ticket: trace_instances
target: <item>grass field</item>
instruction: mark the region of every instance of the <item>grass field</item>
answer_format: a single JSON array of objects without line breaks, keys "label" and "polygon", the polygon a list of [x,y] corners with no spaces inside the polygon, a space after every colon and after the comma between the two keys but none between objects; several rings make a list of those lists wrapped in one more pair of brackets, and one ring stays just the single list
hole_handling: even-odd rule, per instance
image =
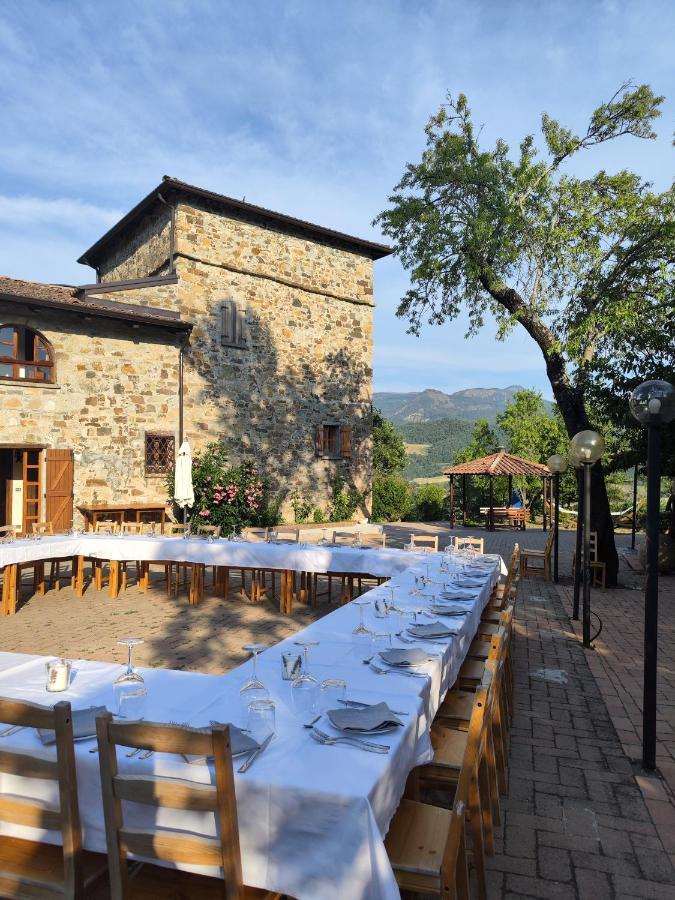
[{"label": "grass field", "polygon": [[405,449],[407,454],[412,455],[425,456],[428,452],[432,445],[431,444],[417,443],[405,443]]},{"label": "grass field", "polygon": [[448,483],[448,477],[443,475],[438,476],[430,477],[420,477],[412,479],[413,482],[417,484],[427,484],[436,483],[441,484],[447,487]]}]

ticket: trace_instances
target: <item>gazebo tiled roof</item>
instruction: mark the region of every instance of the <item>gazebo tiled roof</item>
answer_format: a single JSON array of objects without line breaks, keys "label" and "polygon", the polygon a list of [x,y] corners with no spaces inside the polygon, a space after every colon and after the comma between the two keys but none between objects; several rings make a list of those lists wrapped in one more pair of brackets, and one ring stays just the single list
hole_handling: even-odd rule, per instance
[{"label": "gazebo tiled roof", "polygon": [[504,449],[484,457],[454,466],[444,470],[444,475],[482,475],[495,476],[500,475],[550,477],[551,473],[547,466],[507,453]]}]

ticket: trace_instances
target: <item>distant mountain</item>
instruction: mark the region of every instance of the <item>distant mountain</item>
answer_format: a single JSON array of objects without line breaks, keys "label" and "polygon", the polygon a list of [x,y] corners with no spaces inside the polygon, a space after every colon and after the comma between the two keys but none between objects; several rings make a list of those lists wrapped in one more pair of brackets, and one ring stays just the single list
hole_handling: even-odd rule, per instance
[{"label": "distant mountain", "polygon": [[[440,419],[451,418],[472,421],[483,417],[494,423],[496,416],[503,411],[515,393],[524,389],[516,384],[503,389],[495,388],[490,389],[478,388],[464,390],[449,394],[433,389],[427,389],[421,392],[400,393],[384,392],[375,392],[373,399],[374,406],[378,408],[386,418],[397,424],[430,422]],[[553,405],[545,401],[548,408]]]}]

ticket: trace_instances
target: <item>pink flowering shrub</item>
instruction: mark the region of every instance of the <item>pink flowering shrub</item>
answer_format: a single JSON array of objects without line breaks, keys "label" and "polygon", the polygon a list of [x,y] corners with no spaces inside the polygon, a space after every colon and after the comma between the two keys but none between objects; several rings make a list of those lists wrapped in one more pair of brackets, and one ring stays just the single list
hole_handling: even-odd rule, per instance
[{"label": "pink flowering shrub", "polygon": [[[267,479],[260,475],[256,466],[251,461],[230,467],[225,447],[219,443],[210,443],[204,450],[193,457],[193,483],[196,504],[188,512],[190,521],[193,525],[202,524],[220,525],[223,536],[250,526],[260,527],[279,523],[279,501],[271,496]],[[168,482],[170,500],[173,500],[173,473]]]}]

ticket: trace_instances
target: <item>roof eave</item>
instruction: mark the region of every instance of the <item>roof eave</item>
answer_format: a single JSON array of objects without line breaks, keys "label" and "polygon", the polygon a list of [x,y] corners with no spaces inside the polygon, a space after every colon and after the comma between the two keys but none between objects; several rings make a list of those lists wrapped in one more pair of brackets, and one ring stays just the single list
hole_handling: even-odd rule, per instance
[{"label": "roof eave", "polygon": [[235,209],[255,215],[322,237],[326,240],[345,244],[351,247],[374,260],[383,258],[395,252],[393,247],[337,231],[242,201],[165,176],[162,182],[147,195],[116,223],[77,259],[77,263],[95,267],[102,250],[140,216],[157,202],[160,194],[173,190],[205,199]]},{"label": "roof eave", "polygon": [[48,309],[55,309],[76,315],[118,320],[123,321],[131,325],[147,325],[161,328],[178,333],[189,333],[194,327],[192,323],[170,318],[164,320],[156,316],[146,316],[142,314],[129,314],[121,310],[103,309],[86,305],[77,306],[68,302],[55,300],[48,300],[4,292],[0,292],[0,301],[6,301],[23,305]]}]

